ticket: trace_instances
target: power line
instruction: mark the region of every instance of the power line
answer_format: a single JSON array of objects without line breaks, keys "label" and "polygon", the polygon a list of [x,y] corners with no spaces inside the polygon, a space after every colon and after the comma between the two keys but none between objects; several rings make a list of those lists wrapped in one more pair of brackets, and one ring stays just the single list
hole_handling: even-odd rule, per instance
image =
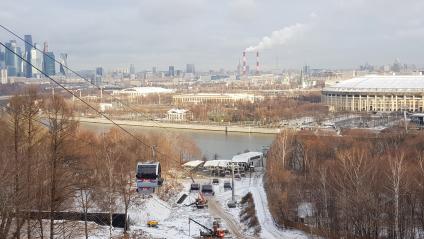
[{"label": "power line", "polygon": [[[4,47],[6,49],[11,52],[19,58],[24,62],[32,67],[38,71],[61,88],[70,94],[78,99],[91,109],[95,111],[95,112],[109,121],[114,125],[123,131],[127,134],[135,139],[147,148],[153,148],[154,146],[144,142],[140,139],[124,128],[109,117],[105,114],[99,111],[94,107],[84,100],[68,89],[60,83],[48,75],[43,71],[29,62],[28,61],[5,45],[4,43],[0,42],[0,45]],[[167,155],[159,151],[155,150],[156,152],[157,153],[163,156],[167,156]],[[179,160],[173,159],[170,157],[169,159],[179,163]]]},{"label": "power line", "polygon": [[[22,41],[26,44],[30,45],[32,47],[43,54],[43,56],[47,57],[57,63],[62,65],[63,67],[62,63],[57,60],[34,46],[32,43],[28,42],[23,38],[13,31],[1,24],[0,23],[0,27],[2,28],[6,31]],[[31,64],[31,63],[24,59],[20,56],[17,56],[20,58],[25,62],[33,67],[38,71],[47,77],[61,87],[76,97],[76,95],[74,93],[67,89],[56,81],[54,80],[41,70]],[[71,72],[80,78],[92,85],[96,87],[97,89],[102,90],[102,88],[93,83],[78,73],[67,66],[65,65],[64,67]],[[143,113],[138,111],[132,107],[116,97],[112,95],[110,95],[113,99],[125,106],[136,113],[144,115]],[[116,125],[120,128],[128,133],[130,133],[129,132],[121,127],[116,123],[115,122],[98,111],[91,106],[88,107],[93,108],[96,112],[110,121],[115,125]],[[167,156],[166,155],[155,149],[154,149],[157,153],[163,156]],[[82,98],[77,97],[79,99],[84,103],[87,105],[90,105],[89,104],[81,99]],[[159,124],[155,121],[150,118],[151,121],[159,126]],[[136,138],[140,141],[138,138],[133,135],[132,136]],[[148,146],[144,145],[147,147],[154,147],[152,146]],[[12,52],[16,55],[15,52],[11,51]],[[180,161],[178,160],[174,160],[178,162]]]},{"label": "power line", "polygon": [[[102,87],[99,86],[93,83],[89,80],[84,77],[80,74],[68,67],[69,66],[64,65],[56,59],[37,48],[31,43],[27,41],[16,33],[8,28],[1,24],[0,25],[1,29],[2,28],[9,33],[22,41],[26,44],[37,50],[39,52],[43,54],[43,56],[48,58],[61,65],[66,69],[85,81],[94,86],[98,89],[102,91]],[[129,105],[118,98],[113,96],[114,95],[110,95],[113,99],[125,106],[131,110],[139,114],[144,115],[144,113],[138,111]],[[147,119],[151,120],[158,125],[160,125],[151,118],[146,117]]]}]

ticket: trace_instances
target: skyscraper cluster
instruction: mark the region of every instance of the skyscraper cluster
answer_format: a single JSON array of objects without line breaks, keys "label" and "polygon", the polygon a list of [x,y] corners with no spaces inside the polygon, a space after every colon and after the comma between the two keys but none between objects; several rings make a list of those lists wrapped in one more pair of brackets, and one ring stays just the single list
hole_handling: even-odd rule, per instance
[{"label": "skyscraper cluster", "polygon": [[[15,39],[5,43],[5,48],[0,50],[0,69],[6,69],[8,77],[15,77],[38,78],[44,76],[37,69],[41,70],[49,76],[56,75],[56,69],[55,54],[51,51],[49,51],[47,42],[44,42],[42,50],[38,44],[33,42],[32,35],[25,35],[24,38],[25,41],[23,51]],[[67,73],[67,61],[68,55],[65,53],[61,53],[59,61],[59,70],[61,74],[66,75]]]}]

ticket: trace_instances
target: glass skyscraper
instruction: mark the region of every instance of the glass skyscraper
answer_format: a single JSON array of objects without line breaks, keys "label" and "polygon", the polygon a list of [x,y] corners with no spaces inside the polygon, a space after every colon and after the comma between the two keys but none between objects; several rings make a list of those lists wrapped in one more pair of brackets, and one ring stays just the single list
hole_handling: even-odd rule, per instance
[{"label": "glass skyscraper", "polygon": [[44,73],[48,75],[48,76],[52,76],[56,74],[55,69],[55,56],[53,52],[46,52],[43,58],[43,69]]},{"label": "glass skyscraper", "polygon": [[22,55],[21,50],[17,45],[15,40],[11,40],[11,41],[5,44],[5,65],[7,69],[8,76],[17,76],[21,75],[22,71],[22,61],[17,55],[23,56]]},{"label": "glass skyscraper", "polygon": [[175,76],[175,70],[174,66],[169,66],[168,72],[168,76],[173,77]]},{"label": "glass skyscraper", "polygon": [[[31,62],[31,56],[32,44],[33,44],[32,40],[32,36],[30,35],[26,35],[24,36],[25,44],[25,54],[24,58],[28,61],[26,62]],[[32,68],[29,63],[25,63],[24,66],[25,64],[24,70],[25,68],[25,77],[27,78],[31,78],[32,76]]]}]

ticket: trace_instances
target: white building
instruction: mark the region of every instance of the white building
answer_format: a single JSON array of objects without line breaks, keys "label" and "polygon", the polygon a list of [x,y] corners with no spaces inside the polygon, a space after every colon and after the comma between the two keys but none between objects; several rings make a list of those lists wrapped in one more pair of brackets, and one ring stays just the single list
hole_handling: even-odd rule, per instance
[{"label": "white building", "polygon": [[252,102],[263,100],[264,98],[263,96],[251,94],[239,93],[230,94],[232,93],[225,94],[215,93],[198,93],[196,94],[189,94],[173,95],[173,99],[175,103],[196,103],[194,104],[201,103],[224,103],[245,102],[249,102],[254,103]]},{"label": "white building", "polygon": [[109,110],[113,108],[113,105],[110,103],[100,103],[99,106],[101,112],[106,112],[104,111]]},{"label": "white building", "polygon": [[7,70],[8,69],[0,69],[0,84],[5,84],[9,83],[8,79]]},{"label": "white building", "polygon": [[167,89],[160,87],[131,87],[133,88],[128,88],[120,90],[114,90],[112,93],[112,95],[117,95],[136,96],[146,96],[150,94],[167,94],[175,92],[175,90],[171,89]]},{"label": "white building", "polygon": [[182,121],[191,120],[192,118],[192,112],[188,111],[190,110],[180,109],[175,109],[175,108],[167,111],[167,114],[166,119],[170,121]]},{"label": "white building", "polygon": [[241,170],[246,171],[250,168],[259,167],[264,165],[262,165],[263,153],[261,152],[248,152],[246,153],[245,153],[233,156],[232,160],[231,160],[230,164],[234,164],[234,165],[239,167]]}]

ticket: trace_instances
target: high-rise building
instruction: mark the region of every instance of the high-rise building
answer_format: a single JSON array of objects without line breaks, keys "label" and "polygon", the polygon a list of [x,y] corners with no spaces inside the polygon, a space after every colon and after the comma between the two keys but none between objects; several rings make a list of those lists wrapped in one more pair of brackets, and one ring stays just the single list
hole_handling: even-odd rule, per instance
[{"label": "high-rise building", "polygon": [[37,78],[41,76],[41,74],[37,69],[43,70],[43,54],[36,49],[39,49],[39,45],[36,43],[34,43],[34,48],[31,49],[31,61],[30,61],[33,66],[32,71],[32,76]]},{"label": "high-rise building", "polygon": [[59,59],[60,64],[59,67],[60,73],[66,76],[68,73],[68,54],[66,53],[60,53],[60,61]]},{"label": "high-rise building", "polygon": [[96,70],[96,75],[101,76],[105,75],[104,74],[104,69],[101,67],[97,67]]},{"label": "high-rise building", "polygon": [[135,75],[135,68],[133,64],[131,64],[130,67],[129,73],[133,75],[134,73]]},{"label": "high-rise building", "polygon": [[17,45],[15,40],[12,40],[4,45],[6,46],[5,50],[5,65],[7,69],[8,76],[18,76],[21,74],[22,70],[22,61],[17,55],[21,56],[22,55],[21,50]]},{"label": "high-rise building", "polygon": [[3,51],[2,51],[0,47],[0,69],[5,68],[5,61],[4,63],[5,58],[4,60],[5,55]]},{"label": "high-rise building", "polygon": [[156,67],[152,67],[152,73],[155,74],[156,74],[157,70],[157,68]]},{"label": "high-rise building", "polygon": [[187,64],[186,67],[186,73],[190,73],[194,74],[195,72],[195,65],[193,64]]},{"label": "high-rise building", "polygon": [[51,76],[55,75],[56,74],[55,63],[55,56],[53,52],[46,52],[43,54],[45,54],[43,58],[43,70],[46,75]]},{"label": "high-rise building", "polygon": [[91,81],[91,83],[99,87],[100,86],[102,85],[103,75],[104,77],[104,69],[101,67],[97,67],[95,71],[95,74]]},{"label": "high-rise building", "polygon": [[168,76],[173,77],[175,76],[175,70],[174,66],[169,66],[168,72]]},{"label": "high-rise building", "polygon": [[24,54],[25,56],[24,58],[29,62],[24,64],[25,73],[25,77],[27,78],[31,78],[32,76],[32,68],[29,63],[31,62],[31,56],[32,44],[33,44],[31,35],[24,35],[25,45],[25,50]]},{"label": "high-rise building", "polygon": [[8,78],[7,69],[1,68],[0,69],[0,84],[7,84],[8,82]]}]

